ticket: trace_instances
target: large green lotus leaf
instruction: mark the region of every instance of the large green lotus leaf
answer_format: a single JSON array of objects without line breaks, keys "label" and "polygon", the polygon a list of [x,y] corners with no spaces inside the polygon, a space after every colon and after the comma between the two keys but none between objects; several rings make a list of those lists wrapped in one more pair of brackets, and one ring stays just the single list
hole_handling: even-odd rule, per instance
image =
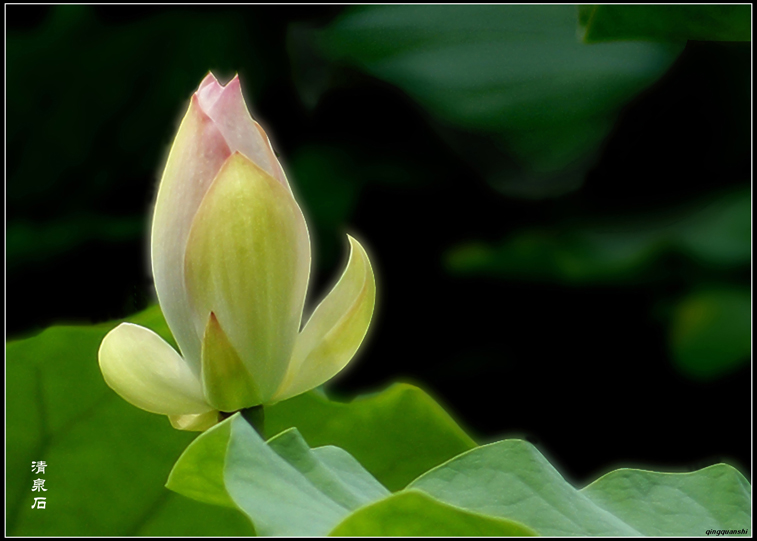
[{"label": "large green lotus leaf", "polygon": [[751,486],[745,477],[732,467],[725,464],[716,464],[695,472],[683,473],[665,473],[623,468],[607,474],[584,488],[581,493],[598,505],[646,535],[655,536],[701,536],[709,530],[735,530],[747,528],[751,521]]},{"label": "large green lotus leaf", "polygon": [[552,229],[526,230],[515,233],[497,245],[471,241],[452,248],[445,255],[445,265],[452,273],[490,276],[571,284],[589,284],[618,283],[648,279],[660,257],[671,252],[680,253],[699,266],[717,269],[747,265],[751,259],[751,195],[749,191],[738,191],[723,195],[691,209],[680,210],[674,215],[641,224],[621,223],[588,227],[556,227]]},{"label": "large green lotus leaf", "polygon": [[537,535],[531,529],[514,521],[470,512],[441,502],[420,491],[406,490],[361,508],[349,516],[329,534],[335,536],[440,536],[444,537],[463,536],[528,536]]},{"label": "large green lotus leaf", "polygon": [[325,535],[350,513],[363,505],[388,495],[388,491],[383,487],[347,453],[340,449],[333,448],[323,454],[310,449],[296,430],[291,429],[266,443],[241,415],[237,414],[223,422],[229,424],[230,434],[224,471],[224,482],[229,495],[240,509],[251,519],[260,535],[287,535],[308,536]]},{"label": "large green lotus leaf", "polygon": [[592,162],[599,144],[609,132],[620,109],[665,72],[681,50],[681,46],[636,42],[584,45],[576,36],[577,9],[571,5],[535,6],[396,5],[363,7],[349,9],[321,34],[321,47],[330,58],[359,68],[400,88],[439,118],[458,127],[481,132],[499,145],[498,159],[486,164],[475,162],[483,168],[502,167],[503,154],[515,156],[520,172],[514,174],[496,168],[486,172],[493,182],[503,175],[523,175],[543,180],[564,171],[584,171]]},{"label": "large green lotus leaf", "polygon": [[348,509],[354,509],[389,495],[389,491],[382,485],[352,456],[341,448],[333,446],[326,446],[310,449],[296,428],[290,428],[267,441],[269,447],[309,480],[313,484],[318,487],[333,500]]},{"label": "large green lotus leaf", "polygon": [[311,447],[332,445],[342,448],[353,456],[387,488],[394,491],[402,488],[414,478],[431,468],[475,446],[475,442],[461,429],[439,404],[419,388],[406,384],[394,384],[383,392],[359,397],[348,403],[335,402],[316,392],[307,393],[265,409],[266,434],[273,435],[295,426]]},{"label": "large green lotus leaf", "polygon": [[[401,489],[414,478],[431,468],[475,446],[475,442],[462,431],[442,408],[419,388],[405,384],[396,384],[381,393],[359,397],[349,403],[331,401],[318,392],[310,392],[265,409],[265,432],[271,436],[295,426],[317,453],[329,453],[338,447],[349,453],[385,486],[392,490]],[[192,442],[178,460],[166,484],[170,489],[197,500],[218,505],[234,506],[225,490],[222,475],[230,432],[227,424],[221,423]],[[273,446],[280,444],[273,438]]]},{"label": "large green lotus leaf", "polygon": [[711,41],[751,41],[751,5],[584,5],[579,7],[579,23],[585,43],[593,43],[606,41],[629,40],[682,41],[688,40]]},{"label": "large green lotus leaf", "polygon": [[[52,327],[33,337],[6,343],[6,494],[7,534],[26,536],[191,535],[248,535],[254,532],[246,519],[234,511],[195,502],[168,491],[163,486],[172,464],[195,435],[172,429],[166,417],[150,414],[128,404],[105,385],[98,366],[97,353],[102,338],[115,323],[93,326],[62,326]],[[166,330],[158,309],[151,309],[131,319],[140,323],[157,322],[154,330],[165,335]],[[36,493],[31,491],[33,479],[45,478],[46,509],[31,509]],[[42,460],[48,462],[45,474],[31,474],[31,462]]]},{"label": "large green lotus leaf", "polygon": [[[296,427],[314,449],[321,460],[329,461],[329,454],[347,453],[361,471],[364,466],[377,479],[391,490],[398,490],[423,472],[475,446],[475,442],[462,431],[442,408],[419,388],[405,384],[396,384],[381,393],[359,397],[349,403],[331,401],[318,392],[310,392],[265,409],[265,428],[267,434],[280,434],[269,441],[278,452],[285,441],[291,441],[283,437],[291,427]],[[227,492],[223,479],[223,471],[230,434],[229,424],[225,422],[213,427],[191,443],[176,463],[168,479],[167,487],[183,495],[206,503],[236,507]],[[340,463],[344,467],[349,462],[343,459]]]},{"label": "large green lotus leaf", "polygon": [[505,440],[474,449],[428,472],[409,485],[451,505],[474,512],[517,521],[544,535],[560,536],[567,535],[703,535],[707,529],[736,529],[749,527],[751,503],[749,483],[736,469],[724,464],[715,465],[696,472],[680,474],[647,472],[639,470],[619,470],[607,475],[583,490],[577,490],[564,479],[533,445],[521,440]]},{"label": "large green lotus leaf", "polygon": [[743,365],[750,360],[752,327],[751,322],[752,311],[751,292],[749,288],[720,288],[697,291],[684,298],[676,308],[669,336],[673,357],[680,369],[686,374],[697,379],[707,379],[729,373]]}]

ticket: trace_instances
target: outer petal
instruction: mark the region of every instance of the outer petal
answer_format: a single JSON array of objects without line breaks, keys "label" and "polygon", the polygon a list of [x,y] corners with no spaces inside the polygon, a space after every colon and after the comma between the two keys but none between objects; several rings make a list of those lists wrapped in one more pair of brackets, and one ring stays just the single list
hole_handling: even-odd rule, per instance
[{"label": "outer petal", "polygon": [[300,325],[310,266],[310,246],[307,228],[302,212],[288,190],[243,155],[235,153],[226,162],[203,201],[192,226],[185,259],[186,286],[195,309],[197,330],[202,333],[211,312],[215,314],[226,335],[254,380],[264,404],[269,400],[283,379]]},{"label": "outer petal", "polygon": [[337,284],[316,309],[297,339],[292,358],[286,377],[274,400],[279,401],[298,395],[323,383],[341,371],[353,357],[365,337],[373,313],[376,291],[374,274],[366,252],[357,240],[348,236],[351,247],[350,257],[345,271]]},{"label": "outer petal", "polygon": [[199,380],[175,350],[154,332],[138,325],[123,323],[105,335],[99,350],[99,364],[105,380],[108,385],[127,401],[140,408],[155,413],[170,415],[201,414],[212,410],[211,406],[205,401]]},{"label": "outer petal", "polygon": [[220,420],[220,416],[218,411],[213,411],[203,414],[179,415],[170,415],[168,416],[172,426],[177,429],[188,431],[204,431],[218,423]]},{"label": "outer petal", "polygon": [[273,151],[268,137],[258,123],[253,120],[246,106],[242,93],[239,79],[237,75],[225,87],[220,85],[212,74],[208,74],[201,84],[197,92],[199,103],[203,110],[214,122],[223,135],[232,152],[237,151],[242,153],[262,169],[275,178],[289,189],[288,183],[280,164]]},{"label": "outer petal", "polygon": [[209,403],[216,409],[226,412],[231,412],[261,404],[260,395],[252,378],[225,334],[213,312],[211,312],[207,323],[203,340],[202,357],[202,381],[204,394]]},{"label": "outer petal", "polygon": [[222,135],[213,122],[200,108],[197,97],[193,96],[170,152],[157,197],[152,224],[151,252],[153,273],[157,292],[162,311],[184,357],[197,375],[200,371],[200,348],[202,333],[198,334],[190,313],[190,307],[184,285],[184,256],[191,223],[210,184],[231,152]]}]

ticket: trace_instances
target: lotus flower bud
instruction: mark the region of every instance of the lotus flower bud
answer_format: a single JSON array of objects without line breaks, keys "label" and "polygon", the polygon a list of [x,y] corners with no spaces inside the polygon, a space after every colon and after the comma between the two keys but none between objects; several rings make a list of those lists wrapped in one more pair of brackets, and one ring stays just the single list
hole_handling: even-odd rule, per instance
[{"label": "lotus flower bud", "polygon": [[130,403],[151,412],[168,415],[174,427],[187,430],[204,430],[219,421],[219,412],[231,412],[258,405],[269,405],[312,389],[336,375],[354,356],[368,329],[375,303],[375,280],[367,254],[358,241],[348,236],[351,250],[347,266],[339,281],[301,327],[311,262],[311,250],[307,224],[263,129],[249,116],[237,76],[224,87],[209,73],[192,97],[169,154],[157,196],[152,224],[151,243],[152,268],[160,307],[178,345],[180,354],[150,329],[124,322],[103,338],[98,359],[106,383]]}]

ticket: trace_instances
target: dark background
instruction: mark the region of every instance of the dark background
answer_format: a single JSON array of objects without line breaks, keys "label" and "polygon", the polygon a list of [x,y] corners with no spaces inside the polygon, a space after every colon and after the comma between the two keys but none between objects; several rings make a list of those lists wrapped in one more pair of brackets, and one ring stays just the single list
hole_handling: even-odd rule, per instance
[{"label": "dark background", "polygon": [[[402,380],[420,385],[444,405],[479,442],[515,435],[532,440],[569,479],[581,485],[620,465],[684,472],[724,460],[751,474],[751,372],[748,362],[715,377],[692,378],[672,363],[668,332],[670,315],[679,299],[698,284],[750,285],[750,263],[722,269],[669,252],[650,270],[629,280],[572,283],[540,277],[455,274],[445,262],[449,249],[474,239],[494,243],[511,233],[532,228],[559,232],[587,219],[643,222],[706,206],[717,195],[750,187],[750,43],[689,42],[668,73],[626,105],[580,186],[525,198],[501,194],[450,140],[485,146],[487,136],[440,121],[399,89],[352,66],[329,62],[316,51],[303,65],[301,47],[292,44],[292,27],[325,28],[345,7],[150,8],[146,7],[7,7],[7,148],[6,207],[7,337],[26,336],[58,322],[102,322],[126,316],[154,302],[147,250],[150,210],[163,162],[189,97],[209,68],[224,82],[238,71],[254,116],[266,126],[310,224],[315,246],[313,303],[338,276],[346,259],[346,231],[359,237],[369,251],[378,281],[377,313],[359,358],[330,388],[333,395],[348,397]],[[329,77],[312,100],[303,73],[311,65],[327,65]]]}]

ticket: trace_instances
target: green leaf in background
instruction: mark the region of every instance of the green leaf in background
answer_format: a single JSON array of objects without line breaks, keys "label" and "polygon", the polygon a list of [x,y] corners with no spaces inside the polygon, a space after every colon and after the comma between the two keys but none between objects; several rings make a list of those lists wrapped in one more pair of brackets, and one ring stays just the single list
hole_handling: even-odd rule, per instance
[{"label": "green leaf in background", "polygon": [[568,284],[594,284],[630,281],[643,276],[656,257],[664,249],[664,239],[652,232],[610,234],[585,230],[541,230],[518,231],[498,245],[492,246],[483,242],[468,242],[450,249],[445,255],[444,265],[452,274],[473,276],[482,275],[520,280],[563,283]]},{"label": "green leaf in background", "polygon": [[322,455],[310,450],[294,428],[280,435],[268,445],[238,413],[225,422],[230,424],[230,436],[224,473],[225,483],[228,493],[242,511],[251,518],[259,535],[306,535],[310,536],[325,535],[348,514],[362,505],[389,494],[386,490],[346,452],[340,450]]},{"label": "green leaf in background", "polygon": [[751,194],[746,190],[720,196],[703,208],[683,212],[668,218],[668,224],[654,225],[655,218],[648,217],[643,224],[609,224],[605,226],[582,227],[557,225],[551,229],[527,230],[516,232],[495,246],[476,241],[465,243],[450,249],[445,255],[445,266],[452,273],[462,275],[483,275],[515,279],[573,284],[594,284],[630,282],[648,278],[652,267],[665,253],[676,252],[685,255],[696,265],[717,269],[747,265],[751,260]]},{"label": "green leaf in background", "polygon": [[419,491],[407,490],[396,494],[360,509],[349,516],[329,534],[333,536],[446,536],[528,536],[537,535],[531,529],[514,521],[478,514],[445,504]]},{"label": "green leaf in background", "polygon": [[[214,535],[251,535],[253,531],[248,521],[237,512],[192,501],[169,491],[163,487],[172,464],[195,435],[172,429],[164,417],[150,414],[130,405],[105,385],[98,366],[97,353],[102,338],[115,323],[94,326],[59,326],[49,328],[35,337],[6,343],[6,534],[23,536]],[[33,479],[45,478],[46,509],[30,509],[37,493],[31,491]],[[162,320],[157,309],[151,309],[129,320],[144,323]],[[31,474],[31,461],[47,461],[45,475]],[[163,335],[167,329],[163,323],[152,328]]]},{"label": "green leaf in background", "polygon": [[579,24],[583,39],[587,43],[624,40],[684,41],[688,40],[711,41],[751,41],[751,5],[579,5]]},{"label": "green leaf in background", "polygon": [[[485,163],[468,155],[492,183],[505,185],[522,177],[548,185],[557,177],[566,177],[573,189],[592,163],[597,147],[609,132],[620,109],[641,91],[658,79],[676,58],[682,47],[647,43],[616,43],[587,46],[576,38],[576,7],[567,5],[539,6],[401,6],[359,7],[347,11],[321,34],[320,44],[329,58],[357,67],[400,88],[442,120],[463,129],[481,132],[501,149]],[[518,172],[502,169],[503,155],[512,154],[518,162]]]},{"label": "green leaf in background", "polygon": [[406,384],[394,384],[383,392],[359,397],[348,403],[334,402],[315,392],[306,393],[266,409],[266,433],[271,436],[291,427],[296,427],[311,447],[332,445],[342,448],[353,456],[386,487],[393,491],[402,488],[418,475],[458,454],[476,446],[475,442],[460,428],[443,408],[419,388]]},{"label": "green leaf in background", "polygon": [[752,316],[751,293],[749,288],[722,287],[694,292],[683,299],[676,308],[674,315],[669,338],[674,359],[682,372],[696,379],[707,379],[729,373],[749,361],[751,350]]},{"label": "green leaf in background", "polygon": [[712,198],[704,208],[693,213],[672,228],[673,240],[681,251],[701,264],[712,267],[723,267],[745,265],[751,262],[752,234],[752,199],[750,190],[743,190]]},{"label": "green leaf in background", "polygon": [[751,493],[749,483],[736,469],[722,463],[693,473],[658,473],[625,469],[610,473],[580,491],[571,486],[538,451],[533,445],[521,440],[505,440],[471,450],[423,475],[407,487],[424,491],[437,499],[460,508],[487,515],[515,520],[543,535],[607,535],[703,535],[707,529],[747,529],[751,523]]},{"label": "green leaf in background", "polygon": [[21,221],[9,225],[6,231],[6,258],[8,262],[7,269],[12,272],[26,263],[40,261],[61,255],[81,244],[95,240],[118,243],[138,238],[144,234],[146,222],[143,216],[120,218],[90,214],[67,217],[45,224]]}]

